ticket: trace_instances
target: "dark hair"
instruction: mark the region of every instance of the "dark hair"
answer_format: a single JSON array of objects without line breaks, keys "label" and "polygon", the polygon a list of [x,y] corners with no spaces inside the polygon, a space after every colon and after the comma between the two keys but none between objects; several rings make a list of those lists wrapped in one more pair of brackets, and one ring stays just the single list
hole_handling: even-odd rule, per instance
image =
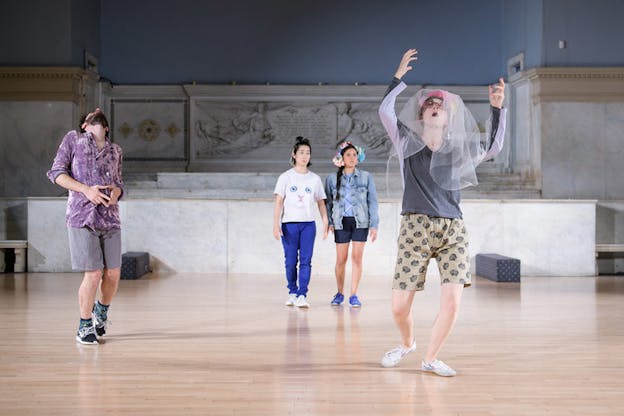
[{"label": "dark hair", "polygon": [[[336,200],[340,200],[340,196],[339,194],[341,182],[341,178],[344,168],[344,164],[338,168],[337,176],[336,191]],[[340,152],[341,157],[344,157],[344,153],[349,149],[351,148],[355,150],[357,155],[359,153],[357,149],[352,143],[348,143]]]},{"label": "dark hair", "polygon": [[[100,111],[97,111],[91,118],[88,123],[90,125],[95,125],[99,124],[106,129],[109,129],[109,124],[104,114]],[[84,114],[80,119],[79,130],[83,134],[86,130],[81,127],[85,122],[88,114]],[[109,137],[109,132],[110,131],[106,130],[106,137]]]},{"label": "dark hair", "polygon": [[[312,150],[309,139],[302,136],[298,136],[293,147],[293,149],[291,157],[291,162],[294,166],[296,163],[294,156],[299,148],[300,146],[304,145],[309,147],[311,152],[311,150]],[[307,167],[311,166],[311,162],[309,161],[307,165]]]}]

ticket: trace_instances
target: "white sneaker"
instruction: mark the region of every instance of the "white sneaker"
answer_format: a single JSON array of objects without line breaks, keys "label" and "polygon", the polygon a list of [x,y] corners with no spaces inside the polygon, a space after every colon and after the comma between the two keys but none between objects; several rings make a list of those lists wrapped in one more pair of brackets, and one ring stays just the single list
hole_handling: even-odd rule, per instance
[{"label": "white sneaker", "polygon": [[389,351],[384,354],[381,361],[382,366],[387,368],[396,366],[406,355],[416,350],[416,342],[414,341],[412,345],[408,348],[404,348],[402,345]]},{"label": "white sneaker", "polygon": [[447,377],[452,377],[456,375],[456,371],[447,365],[442,361],[436,359],[430,363],[426,363],[423,359],[422,364],[422,371],[428,372],[432,372],[440,376]]},{"label": "white sneaker", "polygon": [[299,295],[296,299],[294,303],[294,305],[300,308],[309,308],[310,306],[306,299],[306,296],[303,295]]},{"label": "white sneaker", "polygon": [[285,303],[285,306],[294,306],[295,304],[296,298],[297,300],[297,295],[293,293],[294,294],[289,294],[289,296]]}]

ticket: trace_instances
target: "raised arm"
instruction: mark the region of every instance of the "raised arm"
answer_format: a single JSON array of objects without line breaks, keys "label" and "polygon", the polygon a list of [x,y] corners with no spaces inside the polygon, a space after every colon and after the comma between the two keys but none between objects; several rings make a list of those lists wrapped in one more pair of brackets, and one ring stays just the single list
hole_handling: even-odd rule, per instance
[{"label": "raised arm", "polygon": [[398,121],[395,110],[396,98],[407,86],[401,80],[404,75],[412,69],[411,63],[416,60],[417,51],[414,49],[409,49],[403,56],[396,71],[393,79],[383,99],[379,109],[379,114],[381,121],[393,144],[399,155],[401,151],[399,128]]},{"label": "raised arm", "polygon": [[394,76],[400,80],[406,73],[413,69],[411,65],[412,61],[417,61],[417,53],[418,53],[416,49],[408,49],[404,54],[397,69]]},{"label": "raised arm", "polygon": [[502,106],[504,99],[504,92],[505,84],[503,78],[500,78],[497,84],[488,86],[489,97],[492,113],[489,121],[490,127],[489,129],[490,133],[489,141],[487,150],[483,160],[493,159],[503,148],[506,125],[506,115],[507,109],[503,108]]}]

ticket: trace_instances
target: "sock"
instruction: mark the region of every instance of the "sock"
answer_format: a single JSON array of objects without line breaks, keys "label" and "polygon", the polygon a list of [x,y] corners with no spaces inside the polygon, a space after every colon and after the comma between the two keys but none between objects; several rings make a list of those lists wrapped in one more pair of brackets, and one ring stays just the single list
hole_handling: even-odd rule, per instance
[{"label": "sock", "polygon": [[93,326],[93,323],[91,318],[87,319],[83,319],[81,317],[80,320],[79,329],[81,329],[84,327],[88,327]]},{"label": "sock", "polygon": [[94,311],[100,320],[107,320],[107,313],[110,305],[103,305],[98,300],[94,306]]}]

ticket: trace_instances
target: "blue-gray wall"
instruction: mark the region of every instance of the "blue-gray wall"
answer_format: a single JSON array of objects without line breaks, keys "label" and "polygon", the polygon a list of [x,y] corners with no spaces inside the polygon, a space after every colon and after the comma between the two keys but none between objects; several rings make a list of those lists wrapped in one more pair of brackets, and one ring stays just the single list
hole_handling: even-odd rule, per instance
[{"label": "blue-gray wall", "polygon": [[503,27],[502,31],[503,43],[503,55],[500,59],[506,64],[507,59],[524,52],[525,68],[540,67],[542,60],[542,47],[543,29],[542,16],[543,0],[503,0]]},{"label": "blue-gray wall", "polygon": [[[374,84],[387,82],[404,50],[410,47],[418,48],[420,58],[408,81],[412,83],[460,84],[486,84],[505,74],[507,59],[521,52],[525,53],[525,68],[548,66],[624,66],[624,0],[390,0],[386,2],[375,0],[266,0],[130,0],[2,0],[0,18],[0,65],[82,66],[85,49],[100,59],[100,74],[118,84],[217,83],[314,83],[348,84],[356,82]],[[566,40],[566,49],[559,49],[558,40]]]},{"label": "blue-gray wall", "polygon": [[22,1],[2,0],[0,4],[0,65],[11,66],[83,66],[84,49],[96,56],[100,55],[100,40],[99,36],[100,18],[100,0],[26,0]]},{"label": "blue-gray wall", "polygon": [[102,73],[116,83],[175,83],[196,81],[203,83],[225,83],[233,81],[240,83],[317,83],[346,84],[356,82],[385,83],[393,73],[404,50],[412,46],[419,50],[419,63],[409,81],[423,83],[482,84],[495,80],[504,68],[501,58],[502,3],[498,0],[395,1],[293,0],[258,1],[250,0],[208,1],[180,0],[167,9],[164,1],[136,0],[129,2],[122,0],[105,0],[102,11]]},{"label": "blue-gray wall", "polygon": [[[544,4],[543,14],[544,26],[544,37],[543,42],[544,58],[541,66],[549,67],[568,66],[624,66],[624,0],[546,0]],[[565,40],[567,45],[565,49],[559,49],[558,40]]]}]

